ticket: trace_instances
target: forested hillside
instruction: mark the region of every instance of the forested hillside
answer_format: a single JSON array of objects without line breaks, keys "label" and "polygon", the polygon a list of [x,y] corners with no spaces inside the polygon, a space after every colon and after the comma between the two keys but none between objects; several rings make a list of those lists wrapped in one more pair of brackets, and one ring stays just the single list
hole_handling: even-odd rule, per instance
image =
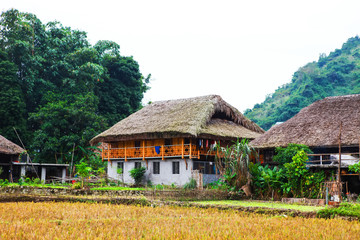
[{"label": "forested hillside", "polygon": [[357,35],[344,43],[341,49],[337,49],[328,56],[321,54],[318,61],[309,63],[298,70],[293,76],[291,82],[280,87],[272,94],[268,96],[264,102],[260,104],[256,104],[253,109],[247,109],[244,113],[247,117],[254,121],[267,131],[274,123],[285,121],[292,117],[302,109],[317,100],[330,96],[344,95],[351,94],[356,94],[360,93],[360,39]]},{"label": "forested hillside", "polygon": [[91,138],[113,124],[137,110],[141,107],[141,102],[144,93],[147,89],[150,76],[145,77],[140,73],[138,63],[131,57],[121,56],[120,47],[117,43],[110,41],[99,41],[93,46],[88,42],[86,32],[81,31],[62,26],[60,22],[50,22],[44,25],[34,14],[24,13],[13,9],[1,14],[0,25],[0,134],[14,142],[20,144],[13,128],[16,128],[26,146],[33,154],[38,161],[48,161],[69,162],[74,144],[84,146],[88,145]]}]

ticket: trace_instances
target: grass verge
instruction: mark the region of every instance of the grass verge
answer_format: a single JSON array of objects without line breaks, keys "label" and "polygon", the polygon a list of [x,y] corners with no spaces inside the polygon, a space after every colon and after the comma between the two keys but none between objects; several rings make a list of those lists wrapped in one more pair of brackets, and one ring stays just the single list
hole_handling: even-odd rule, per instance
[{"label": "grass verge", "polygon": [[231,206],[252,207],[259,207],[263,208],[280,209],[287,209],[296,210],[304,212],[316,212],[320,210],[325,209],[325,207],[319,206],[297,205],[299,204],[288,204],[277,202],[272,202],[250,201],[228,200],[223,200],[219,201],[197,201],[193,203],[197,203],[205,205],[222,205]]},{"label": "grass verge", "polygon": [[90,188],[90,190],[94,190],[107,191],[132,191],[130,190],[135,191],[142,191],[146,189],[142,188],[133,188],[127,187],[111,186],[107,186],[105,187],[98,187]]}]

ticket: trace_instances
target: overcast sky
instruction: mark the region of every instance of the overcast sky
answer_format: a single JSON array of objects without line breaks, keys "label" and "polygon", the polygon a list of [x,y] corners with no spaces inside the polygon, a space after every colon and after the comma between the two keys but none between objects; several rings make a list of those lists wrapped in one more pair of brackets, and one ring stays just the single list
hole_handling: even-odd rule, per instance
[{"label": "overcast sky", "polygon": [[96,1],[64,0],[60,1],[38,0],[0,0],[1,12],[14,7],[20,11],[33,13],[44,23],[58,19],[66,27],[87,31],[90,42],[94,44],[99,40],[112,40],[120,45],[121,55],[132,56],[138,61],[143,76],[152,73],[151,88],[145,95],[144,102],[200,96],[210,94],[217,94],[241,111],[263,101],[267,94],[271,94],[280,86],[291,81],[292,75],[298,68],[309,62],[318,60],[320,53],[328,53],[341,46],[349,38],[358,35],[360,31],[360,1],[346,0],[339,1],[325,0],[274,0],[230,1],[192,0],[170,1],[146,0],[112,1],[108,0]]}]

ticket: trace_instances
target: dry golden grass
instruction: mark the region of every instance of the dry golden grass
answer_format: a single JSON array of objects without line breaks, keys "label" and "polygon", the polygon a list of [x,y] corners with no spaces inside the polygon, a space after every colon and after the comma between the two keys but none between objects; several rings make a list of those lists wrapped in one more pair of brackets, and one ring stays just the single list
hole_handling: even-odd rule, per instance
[{"label": "dry golden grass", "polygon": [[74,203],[0,203],[0,239],[142,239],[269,239],[358,239],[360,232],[360,223],[337,219],[333,220],[275,217],[237,212],[212,209],[202,209],[179,207],[146,207],[104,204]]}]

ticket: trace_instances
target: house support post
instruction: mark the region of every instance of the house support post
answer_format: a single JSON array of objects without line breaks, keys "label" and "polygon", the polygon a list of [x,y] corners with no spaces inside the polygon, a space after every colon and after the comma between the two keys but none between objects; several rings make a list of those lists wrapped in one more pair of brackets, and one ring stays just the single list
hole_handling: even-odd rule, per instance
[{"label": "house support post", "polygon": [[[182,137],[182,159],[184,159],[184,140]],[[360,142],[359,143],[360,145]],[[359,151],[360,151],[360,150],[359,149]]]},{"label": "house support post", "polygon": [[10,166],[9,175],[9,179],[12,184],[13,182],[13,174],[12,176],[13,169],[13,165],[11,162]]},{"label": "house support post", "polygon": [[145,159],[145,139],[143,142],[143,162]]},{"label": "house support post", "polygon": [[66,175],[66,168],[65,166],[62,170],[62,178],[61,182],[64,183],[65,183]]},{"label": "house support post", "polygon": [[162,160],[164,160],[164,154],[165,148],[164,150],[164,145],[161,146],[162,154]]},{"label": "house support post", "polygon": [[24,180],[24,178],[26,174],[26,166],[24,165],[25,166],[21,166],[20,173],[20,178]]},{"label": "house support post", "polygon": [[125,145],[125,161],[127,161],[127,149]]},{"label": "house support post", "polygon": [[189,159],[192,159],[191,154],[192,156],[192,144],[190,140],[189,154]]},{"label": "house support post", "polygon": [[41,181],[44,181],[45,183],[46,177],[46,167],[41,167]]},{"label": "house support post", "polygon": [[104,161],[104,148],[102,144],[101,149],[101,153],[102,161]]},{"label": "house support post", "polygon": [[340,120],[340,124],[339,139],[339,158],[338,175],[338,193],[339,203],[341,200],[341,188],[342,190],[341,185],[341,139],[342,127],[342,123]]},{"label": "house support post", "polygon": [[108,154],[107,158],[108,156],[108,161],[110,161],[110,144],[107,144],[107,149],[108,153],[107,156]]}]

